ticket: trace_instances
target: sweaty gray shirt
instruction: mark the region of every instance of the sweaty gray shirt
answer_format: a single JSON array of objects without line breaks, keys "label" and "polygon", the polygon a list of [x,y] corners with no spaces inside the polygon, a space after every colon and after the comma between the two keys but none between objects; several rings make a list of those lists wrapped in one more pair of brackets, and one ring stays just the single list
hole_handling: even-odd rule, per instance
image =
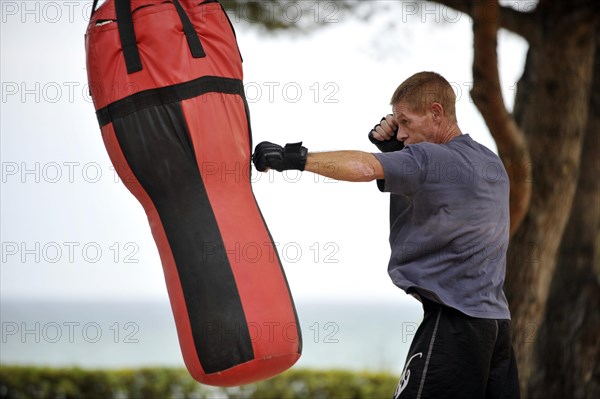
[{"label": "sweaty gray shirt", "polygon": [[405,147],[402,151],[374,154],[383,166],[385,180],[378,182],[381,189],[391,193],[390,206],[390,234],[391,256],[388,271],[393,282],[407,292],[414,292],[454,308],[472,317],[496,319],[511,319],[503,288],[509,232],[509,180],[501,160],[491,151],[467,135],[460,135],[446,144],[420,143]]}]

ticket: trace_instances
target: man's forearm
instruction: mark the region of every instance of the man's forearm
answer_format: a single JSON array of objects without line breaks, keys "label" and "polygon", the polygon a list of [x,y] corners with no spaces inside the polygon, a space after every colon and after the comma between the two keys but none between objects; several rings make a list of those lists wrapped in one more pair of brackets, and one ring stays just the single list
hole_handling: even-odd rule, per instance
[{"label": "man's forearm", "polygon": [[373,154],[360,151],[335,151],[333,152],[328,152],[308,153],[305,171],[307,171],[338,180],[357,182],[365,182],[384,178],[384,173],[381,164]]}]

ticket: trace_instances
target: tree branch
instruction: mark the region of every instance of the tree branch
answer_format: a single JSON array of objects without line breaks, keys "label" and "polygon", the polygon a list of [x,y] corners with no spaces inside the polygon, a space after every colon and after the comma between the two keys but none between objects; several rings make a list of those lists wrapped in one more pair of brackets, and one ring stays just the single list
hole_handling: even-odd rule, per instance
[{"label": "tree branch", "polygon": [[[535,40],[537,33],[536,24],[534,18],[534,14],[529,2],[522,3],[523,10],[516,10],[510,7],[498,7],[500,14],[499,27],[506,29],[525,38],[527,41]],[[464,13],[473,18],[476,1],[470,0],[433,0],[438,3],[447,6]]]},{"label": "tree branch", "polygon": [[434,0],[435,2],[452,8],[456,10],[466,14],[472,17],[473,13],[472,1],[466,0]]},{"label": "tree branch", "polygon": [[538,33],[537,25],[535,21],[533,10],[519,11],[509,7],[500,7],[500,27],[519,35],[526,39],[529,42],[536,40]]},{"label": "tree branch", "polygon": [[510,232],[512,236],[523,220],[528,210],[531,197],[531,160],[525,136],[512,116],[506,109],[500,85],[497,51],[497,32],[500,25],[500,8],[497,0],[478,0],[472,2],[474,40],[473,87],[471,94],[475,104],[481,113],[492,135],[497,143],[499,154],[504,163],[510,178],[510,217],[511,223]]}]

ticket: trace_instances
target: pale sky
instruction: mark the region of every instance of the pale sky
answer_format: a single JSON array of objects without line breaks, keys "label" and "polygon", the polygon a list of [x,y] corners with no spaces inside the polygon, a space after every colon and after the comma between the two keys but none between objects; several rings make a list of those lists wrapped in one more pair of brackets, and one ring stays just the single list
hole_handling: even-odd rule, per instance
[{"label": "pale sky", "polygon": [[[1,240],[0,299],[26,299],[87,301],[106,300],[139,300],[167,298],[160,260],[142,207],[116,178],[103,145],[91,101],[87,95],[83,38],[91,2],[25,2],[1,1],[2,21],[0,34],[2,97],[0,115],[2,176],[1,195]],[[391,7],[364,23],[323,1],[317,17],[330,21],[313,34],[265,33],[233,18],[244,63],[246,91],[250,107],[254,143],[267,140],[282,144],[300,141],[311,151],[352,149],[376,152],[365,135],[390,109],[389,98],[400,81],[421,70],[435,70],[451,81],[458,96],[457,112],[461,130],[493,150],[497,150],[468,93],[472,80],[472,39],[470,18],[431,3],[420,13],[402,3],[377,1],[368,7]],[[375,183],[337,183],[308,173],[260,174],[253,172],[254,192],[278,247],[295,301],[410,301],[387,277],[388,245],[388,195],[378,192]],[[512,34],[501,32],[499,40],[500,67],[503,89],[510,109],[516,84],[522,70],[527,43]],[[312,24],[317,9],[294,18],[304,26]],[[283,10],[274,2],[275,13]]]}]

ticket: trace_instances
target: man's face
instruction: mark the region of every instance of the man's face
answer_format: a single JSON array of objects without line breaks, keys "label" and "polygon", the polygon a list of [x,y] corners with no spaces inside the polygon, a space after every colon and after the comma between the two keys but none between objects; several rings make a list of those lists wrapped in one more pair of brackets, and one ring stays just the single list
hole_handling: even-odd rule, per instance
[{"label": "man's face", "polygon": [[412,111],[410,107],[404,102],[400,102],[393,106],[393,115],[399,126],[398,129],[397,139],[403,141],[405,145],[415,144],[421,142],[435,142],[435,139],[438,127],[434,122],[433,117],[433,113],[429,109],[422,114]]}]

